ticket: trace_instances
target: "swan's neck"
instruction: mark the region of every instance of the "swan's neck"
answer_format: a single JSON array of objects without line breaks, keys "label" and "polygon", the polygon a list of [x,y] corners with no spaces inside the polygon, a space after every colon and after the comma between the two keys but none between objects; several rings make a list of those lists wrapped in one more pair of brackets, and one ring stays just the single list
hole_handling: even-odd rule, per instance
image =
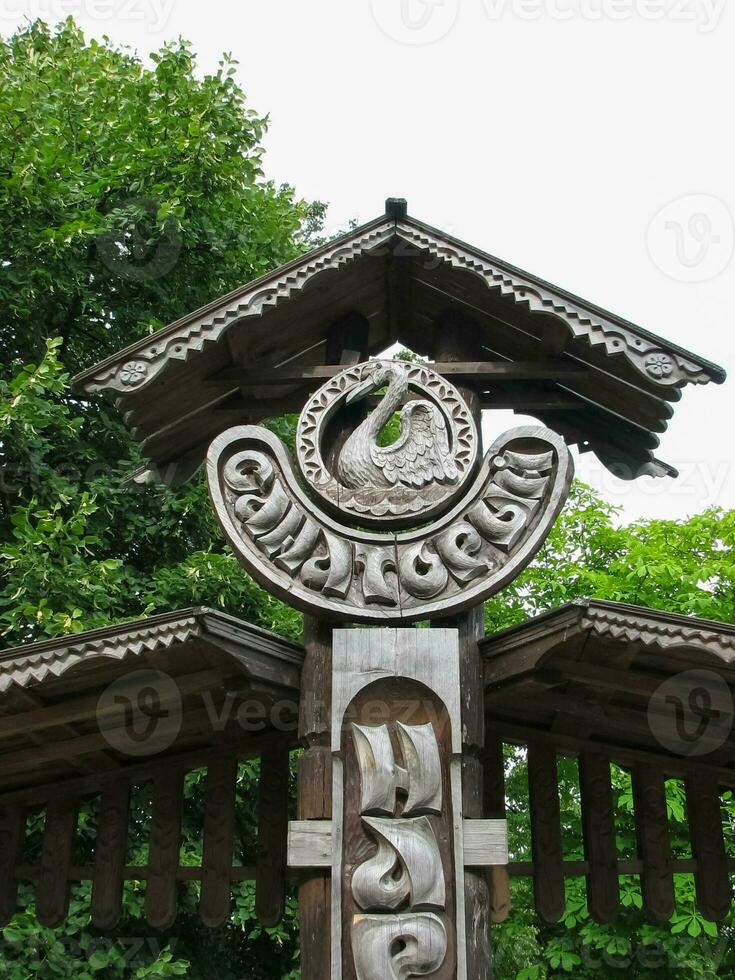
[{"label": "swan's neck", "polygon": [[370,432],[372,437],[377,437],[401,403],[409,387],[408,379],[404,372],[396,371],[386,393],[370,416]]}]

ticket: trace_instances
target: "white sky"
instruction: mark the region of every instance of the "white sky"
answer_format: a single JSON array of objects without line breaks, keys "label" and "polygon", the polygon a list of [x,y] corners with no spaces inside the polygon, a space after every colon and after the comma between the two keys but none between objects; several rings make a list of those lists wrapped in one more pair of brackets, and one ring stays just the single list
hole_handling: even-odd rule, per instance
[{"label": "white sky", "polygon": [[[735,210],[733,117],[735,11],[719,0],[239,0],[0,0],[0,30],[7,35],[27,16],[54,21],[70,12],[89,33],[131,45],[144,55],[180,33],[192,41],[205,71],[214,67],[222,50],[230,50],[240,62],[239,79],[256,110],[271,114],[266,173],[294,185],[302,196],[330,201],[329,229],[377,216],[387,196],[406,196],[410,213],[732,369],[735,351],[731,317],[735,296],[733,216]],[[657,454],[683,471],[679,480],[618,482],[589,455],[579,460],[578,474],[625,508],[625,517],[685,516],[711,504],[735,507],[734,380],[722,387],[688,388]],[[487,421],[493,434],[522,420],[504,413]]]}]

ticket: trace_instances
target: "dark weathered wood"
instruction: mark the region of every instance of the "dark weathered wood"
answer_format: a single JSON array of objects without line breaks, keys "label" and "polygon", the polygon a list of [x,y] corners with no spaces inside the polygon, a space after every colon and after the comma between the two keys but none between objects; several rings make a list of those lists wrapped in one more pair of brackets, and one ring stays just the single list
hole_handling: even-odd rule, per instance
[{"label": "dark weathered wood", "polygon": [[[60,796],[78,797],[97,792],[104,786],[117,781],[123,776],[129,780],[144,781],[175,769],[186,771],[208,766],[219,750],[213,751],[210,743],[187,751],[175,752],[163,758],[129,765],[118,771],[102,771],[86,776],[61,779],[0,794],[0,806],[21,804],[28,807],[41,805]],[[243,738],[226,741],[226,750],[240,760],[258,757],[273,737],[270,732],[262,733],[249,733]],[[291,748],[299,746],[295,732],[290,740]]]},{"label": "dark weathered wood", "polygon": [[[299,731],[305,750],[299,762],[298,779],[298,816],[300,820],[332,818],[332,764],[330,747],[331,711],[332,631],[330,624],[305,617],[304,633],[305,657],[302,679]],[[301,965],[303,980],[322,980],[330,975],[331,951],[331,878],[324,870],[307,874],[299,886]]]},{"label": "dark weathered wood", "polygon": [[700,912],[710,921],[720,921],[728,915],[732,899],[732,889],[728,868],[728,862],[723,831],[723,819],[719,789],[716,779],[704,772],[698,775],[690,775],[686,780],[686,799],[692,854],[696,862],[695,880],[697,903]]},{"label": "dark weathered wood", "polygon": [[675,909],[675,897],[664,777],[661,771],[647,765],[639,764],[632,771],[632,783],[639,856],[643,863],[641,878],[644,912],[655,923],[667,923]]},{"label": "dark weathered wood", "polygon": [[259,822],[255,910],[257,919],[263,927],[275,927],[281,920],[285,909],[287,860],[289,770],[290,756],[287,744],[274,743],[262,754],[258,806]]},{"label": "dark weathered wood", "polygon": [[[494,819],[505,819],[506,813],[503,740],[493,733],[485,738],[484,771],[484,817]],[[492,923],[500,923],[507,920],[511,907],[510,886],[507,868],[497,866],[489,869],[490,889],[490,918]]]},{"label": "dark weathered wood", "polygon": [[528,746],[528,767],[532,854],[534,867],[534,893],[537,912],[544,921],[551,923],[559,921],[563,915],[565,907],[565,895],[558,778],[556,753],[552,745],[540,742],[530,742]]},{"label": "dark weathered wood", "polygon": [[[462,362],[438,361],[429,365],[438,373],[456,380],[461,379],[473,382],[494,382],[528,380],[557,380],[565,378],[586,377],[590,371],[571,362],[489,361]],[[244,388],[313,383],[318,386],[344,369],[344,365],[339,362],[332,364],[304,367],[283,368],[275,370],[250,371],[237,368],[224,369],[211,378],[207,383],[219,385],[236,384]]]},{"label": "dark weathered wood", "polygon": [[[480,604],[458,616],[434,621],[432,625],[459,629],[460,685],[462,701],[463,754],[462,765],[462,791],[463,813],[466,818],[480,818],[485,815],[483,789],[485,735],[483,667],[479,644],[484,634],[484,605]],[[490,945],[490,885],[486,871],[465,869],[465,887],[467,974],[475,980],[489,980],[492,976],[492,955]],[[437,322],[434,354],[437,360],[436,371],[457,379],[480,380],[487,363],[475,360],[481,352],[477,331],[471,321],[460,326],[446,317]],[[474,418],[478,433],[480,456],[482,456],[482,412],[479,395],[472,385],[460,385],[459,390]],[[496,378],[507,376],[508,365],[492,364],[491,371],[497,371]],[[531,366],[526,364],[520,367],[526,370]]]},{"label": "dark weathered wood", "polygon": [[595,921],[602,923],[612,922],[618,914],[620,899],[617,864],[617,851],[614,804],[609,760],[603,756],[584,753],[579,758],[579,778],[581,801],[582,824],[585,853],[589,866],[586,882],[588,907],[590,914]]},{"label": "dark weathered wood", "polygon": [[184,776],[179,771],[160,775],[153,784],[153,800],[148,865],[149,869],[146,893],[146,920],[151,927],[159,929],[169,929],[176,920],[177,910],[176,872],[179,865]]},{"label": "dark weathered wood", "polygon": [[95,844],[95,866],[92,893],[92,923],[97,929],[113,929],[118,923],[121,912],[123,889],[123,875],[126,862],[130,795],[130,784],[124,780],[105,786],[101,795],[97,834]]},{"label": "dark weathered wood", "polygon": [[234,836],[237,775],[237,759],[231,756],[223,755],[212,762],[208,768],[204,821],[202,881],[199,910],[202,922],[209,928],[217,928],[224,924],[230,915],[231,905],[231,882]]},{"label": "dark weathered wood", "polygon": [[49,928],[56,928],[64,922],[68,912],[70,893],[70,874],[77,817],[77,804],[70,800],[51,801],[47,809],[43,840],[36,900],[37,917],[40,923]]},{"label": "dark weathered wood", "polygon": [[14,916],[17,897],[18,883],[16,868],[21,857],[26,821],[26,810],[19,805],[0,807],[0,926],[4,925]]}]

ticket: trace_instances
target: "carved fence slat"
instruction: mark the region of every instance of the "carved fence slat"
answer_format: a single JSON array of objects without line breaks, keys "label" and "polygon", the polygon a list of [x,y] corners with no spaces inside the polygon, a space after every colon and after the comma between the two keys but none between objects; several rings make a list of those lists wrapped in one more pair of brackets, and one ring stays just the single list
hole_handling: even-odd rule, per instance
[{"label": "carved fence slat", "polygon": [[[486,737],[484,775],[484,814],[487,818],[498,819],[505,819],[506,813],[503,743],[502,739],[494,734],[490,734]],[[511,906],[509,876],[506,867],[497,866],[489,869],[491,892],[490,916],[493,923],[503,923],[508,917]]]},{"label": "carved fence slat", "polygon": [[221,757],[211,763],[208,769],[204,822],[202,882],[200,900],[200,916],[203,923],[210,928],[218,928],[228,919],[231,907],[231,880],[233,853],[236,789],[237,779],[237,760],[231,757]]},{"label": "carved fence slat", "polygon": [[18,881],[14,873],[21,854],[26,822],[26,811],[20,806],[0,807],[0,926],[5,925],[15,913],[18,888]]},{"label": "carved fence slat", "polygon": [[639,855],[643,863],[641,878],[644,911],[651,920],[658,923],[667,922],[675,910],[675,899],[672,857],[670,845],[664,775],[660,770],[645,764],[639,764],[632,770],[632,780]]},{"label": "carved fence slat", "polygon": [[130,786],[126,780],[106,785],[102,790],[95,853],[94,874],[92,892],[92,921],[95,928],[110,929],[116,926],[120,918],[123,892],[123,878],[127,849],[130,794]]},{"label": "carved fence slat", "polygon": [[77,820],[77,805],[75,800],[62,799],[52,802],[48,805],[43,836],[36,906],[38,922],[49,928],[59,927],[64,921],[68,912],[70,893],[70,873],[72,862],[73,846]]},{"label": "carved fence slat", "polygon": [[259,923],[265,927],[273,927],[281,921],[285,906],[285,890],[287,863],[289,766],[289,747],[285,744],[271,746],[262,754],[259,790],[259,820],[255,910]]},{"label": "carved fence slat", "polygon": [[177,900],[176,875],[179,863],[179,857],[183,800],[183,773],[175,772],[159,776],[153,784],[153,808],[149,846],[148,880],[146,894],[146,918],[151,927],[161,929],[170,928],[176,920]]},{"label": "carved fence slat", "polygon": [[732,895],[725,844],[718,782],[715,777],[703,773],[686,778],[686,795],[692,854],[696,861],[695,883],[698,909],[705,917],[713,921],[719,921],[725,918],[729,912]]},{"label": "carved fence slat", "polygon": [[586,884],[589,913],[596,922],[611,923],[619,913],[620,896],[617,863],[617,851],[613,796],[609,759],[597,754],[585,753],[579,757],[579,772],[582,824],[585,854],[589,867]]},{"label": "carved fence slat", "polygon": [[541,918],[550,923],[558,922],[563,915],[565,907],[565,892],[558,781],[557,760],[553,746],[540,742],[530,742],[528,746],[528,769],[533,862],[534,868],[534,892],[537,911]]}]

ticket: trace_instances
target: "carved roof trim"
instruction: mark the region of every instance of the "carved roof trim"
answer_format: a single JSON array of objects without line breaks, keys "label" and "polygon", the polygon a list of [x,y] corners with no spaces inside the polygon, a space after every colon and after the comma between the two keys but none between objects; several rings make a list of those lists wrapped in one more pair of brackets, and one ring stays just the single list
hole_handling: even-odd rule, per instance
[{"label": "carved roof trim", "polygon": [[574,601],[544,613],[483,640],[481,646],[484,657],[489,660],[536,642],[550,649],[582,632],[625,643],[641,643],[646,646],[655,646],[662,650],[684,647],[695,648],[714,655],[728,665],[735,660],[735,625],[684,616],[638,606],[602,600],[583,599]]},{"label": "carved roof trim", "polygon": [[[648,381],[664,386],[688,384],[724,383],[726,376],[725,369],[635,324],[496,257],[469,245],[415,219],[408,219],[397,223],[397,234],[405,240],[430,251],[433,255],[480,276],[490,288],[499,288],[503,295],[511,295],[516,302],[526,304],[532,311],[550,314],[566,324],[575,339],[586,338],[592,348],[603,345],[608,356],[625,356]],[[661,360],[665,355],[669,362]]]},{"label": "carved roof trim", "polygon": [[648,382],[662,389],[693,383],[724,382],[726,374],[723,368],[605,310],[413,218],[396,219],[384,215],[234,291],[128,347],[77,375],[73,383],[91,393],[109,391],[129,396],[148,388],[169,363],[184,361],[210,343],[216,343],[232,325],[246,317],[257,316],[298,292],[315,276],[328,269],[336,269],[398,239],[447,262],[481,277],[487,284],[532,310],[552,315],[565,324],[574,338],[586,339],[592,348],[603,347],[607,356],[625,357]]},{"label": "carved roof trim", "polygon": [[231,653],[237,649],[288,661],[293,666],[301,666],[302,650],[298,645],[219,611],[205,607],[194,607],[134,621],[11,648],[0,653],[0,694],[15,686],[24,688],[57,678],[82,662],[99,658],[121,660],[180,645],[194,639],[203,639],[215,642]]},{"label": "carved roof trim", "polygon": [[187,361],[192,353],[200,352],[206,343],[215,343],[233,324],[246,317],[259,315],[300,290],[315,276],[329,269],[337,269],[395,238],[395,222],[382,217],[292,261],[220,298],[131,345],[75,376],[72,384],[91,393],[110,391],[126,394],[140,391],[152,384],[170,361]]}]

